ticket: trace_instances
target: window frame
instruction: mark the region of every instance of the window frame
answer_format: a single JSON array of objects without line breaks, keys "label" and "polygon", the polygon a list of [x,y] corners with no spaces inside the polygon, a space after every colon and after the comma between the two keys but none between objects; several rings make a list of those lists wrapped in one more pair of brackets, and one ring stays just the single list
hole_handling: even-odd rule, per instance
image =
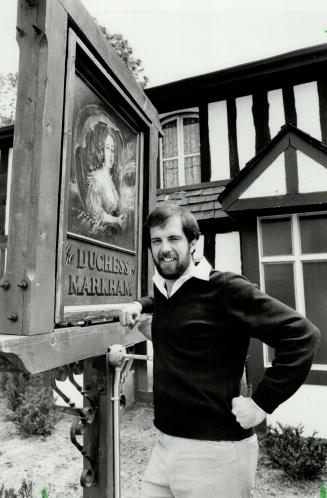
[{"label": "window frame", "polygon": [[[300,217],[318,215],[327,215],[327,211],[309,211],[311,212],[280,214],[282,215],[257,216],[257,226],[260,282],[260,287],[265,293],[264,263],[292,263],[294,271],[294,282],[296,310],[303,315],[306,316],[305,296],[304,291],[303,266],[303,262],[327,262],[327,252],[301,254],[301,247]],[[278,220],[276,219],[286,218],[290,219],[291,227],[292,254],[276,256],[263,256],[262,231],[262,220],[271,219]],[[263,351],[264,367],[267,368],[273,365],[269,359],[269,350],[267,345],[263,343]],[[327,364],[320,364],[314,363],[310,369],[320,371],[327,371]]]},{"label": "window frame", "polygon": [[[177,156],[173,156],[165,159],[163,157],[163,137],[160,138],[159,142],[160,172],[160,187],[161,189],[178,187],[186,185],[185,180],[185,158],[192,157],[200,157],[200,182],[201,180],[201,151],[199,147],[199,153],[184,154],[184,129],[183,122],[184,118],[195,118],[198,120],[199,130],[199,138],[200,136],[200,123],[199,112],[193,111],[183,111],[183,112],[171,114],[162,119],[161,122],[162,127],[172,121],[176,121],[177,123],[176,129],[177,133]],[[171,187],[164,187],[164,161],[177,159],[178,175],[178,185]]]}]

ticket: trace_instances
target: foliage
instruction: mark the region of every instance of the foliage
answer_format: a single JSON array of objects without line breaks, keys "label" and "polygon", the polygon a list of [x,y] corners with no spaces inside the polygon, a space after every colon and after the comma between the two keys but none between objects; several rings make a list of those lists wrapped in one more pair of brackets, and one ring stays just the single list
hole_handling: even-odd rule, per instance
[{"label": "foliage", "polygon": [[128,69],[131,71],[141,88],[145,88],[149,80],[146,76],[142,74],[144,70],[141,60],[133,56],[133,49],[131,48],[127,39],[122,36],[124,35],[117,33],[110,34],[106,27],[99,25],[100,29],[106,38],[120,57]]},{"label": "foliage", "polygon": [[15,423],[20,433],[26,437],[34,435],[39,435],[46,436],[51,434],[60,417],[55,407],[52,397],[49,396],[49,391],[45,387],[40,390],[32,390],[21,395],[21,402],[14,413],[13,411],[9,416],[9,419]]},{"label": "foliage", "polygon": [[278,427],[268,426],[265,435],[265,444],[268,456],[275,467],[281,469],[290,477],[294,479],[312,480],[320,476],[324,469],[326,464],[327,452],[327,441],[315,437],[315,432],[309,437],[302,436],[303,430],[303,426],[294,427],[286,425],[278,424]]},{"label": "foliage", "polygon": [[0,73],[0,126],[4,126],[9,125],[14,123],[15,115],[16,97],[17,89],[18,73]]},{"label": "foliage", "polygon": [[3,484],[0,488],[0,498],[33,498],[32,495],[32,482],[30,481],[28,482],[24,479],[20,488],[17,493],[15,492],[13,488],[7,489],[6,490]]},{"label": "foliage", "polygon": [[[141,60],[133,56],[133,50],[130,46],[128,40],[118,33],[110,34],[105,26],[98,25],[102,33],[112,46],[129,70],[131,71],[141,88],[145,88],[148,82],[148,78],[143,73],[144,69]],[[18,77],[18,73],[0,73],[0,126],[6,126],[14,123],[15,116],[16,98]]]},{"label": "foliage", "polygon": [[7,405],[8,409],[12,411],[16,411],[18,407],[21,403],[21,396],[25,391],[30,377],[28,374],[17,372],[4,372],[1,376],[0,385],[0,389],[2,390],[7,401]]}]

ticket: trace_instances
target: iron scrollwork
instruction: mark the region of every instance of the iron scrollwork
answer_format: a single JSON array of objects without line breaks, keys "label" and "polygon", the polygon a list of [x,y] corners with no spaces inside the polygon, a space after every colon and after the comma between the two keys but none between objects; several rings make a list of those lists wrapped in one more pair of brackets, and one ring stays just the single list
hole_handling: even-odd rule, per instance
[{"label": "iron scrollwork", "polygon": [[[78,375],[83,373],[83,366],[82,362],[76,362],[71,364],[59,367],[55,370],[51,380],[51,387],[76,414],[77,418],[72,423],[70,431],[70,437],[71,441],[87,462],[88,466],[83,471],[80,478],[81,487],[89,487],[94,485],[96,473],[95,464],[87,453],[83,445],[79,443],[77,436],[84,436],[88,424],[92,424],[95,418],[97,407],[86,386],[84,388],[78,384],[73,375]],[[78,408],[75,404],[57,385],[57,381],[65,381],[68,379],[71,384],[83,397],[87,402],[83,408]]]}]

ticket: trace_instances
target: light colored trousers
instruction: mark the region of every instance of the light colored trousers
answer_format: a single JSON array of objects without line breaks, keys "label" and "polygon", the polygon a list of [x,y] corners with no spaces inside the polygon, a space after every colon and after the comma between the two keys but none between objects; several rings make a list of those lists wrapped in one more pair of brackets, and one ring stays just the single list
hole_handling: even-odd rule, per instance
[{"label": "light colored trousers", "polygon": [[141,498],[247,498],[251,496],[251,490],[253,489],[258,455],[258,444],[256,435],[241,441],[204,441],[174,437],[159,433],[156,443],[143,479]]}]

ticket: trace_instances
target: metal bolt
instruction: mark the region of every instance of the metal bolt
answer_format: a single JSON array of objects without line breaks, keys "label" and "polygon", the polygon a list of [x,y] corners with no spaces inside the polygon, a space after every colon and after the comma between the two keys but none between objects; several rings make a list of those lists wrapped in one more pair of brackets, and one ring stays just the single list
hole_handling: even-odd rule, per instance
[{"label": "metal bolt", "polygon": [[43,36],[43,32],[41,28],[36,25],[33,24],[32,26],[34,30],[35,34],[36,39],[37,38],[41,37],[42,34]]},{"label": "metal bolt", "polygon": [[8,318],[6,319],[13,321],[17,321],[18,319],[18,315],[15,313],[10,313],[10,315],[6,317]]},{"label": "metal bolt", "polygon": [[24,37],[25,35],[25,31],[21,28],[17,26],[16,25],[16,29],[20,37]]},{"label": "metal bolt", "polygon": [[4,289],[5,290],[9,290],[10,286],[10,285],[9,281],[5,280],[4,281],[0,283],[0,287]]},{"label": "metal bolt", "polygon": [[27,289],[28,285],[27,282],[23,281],[22,281],[18,283],[17,286],[23,289]]}]

